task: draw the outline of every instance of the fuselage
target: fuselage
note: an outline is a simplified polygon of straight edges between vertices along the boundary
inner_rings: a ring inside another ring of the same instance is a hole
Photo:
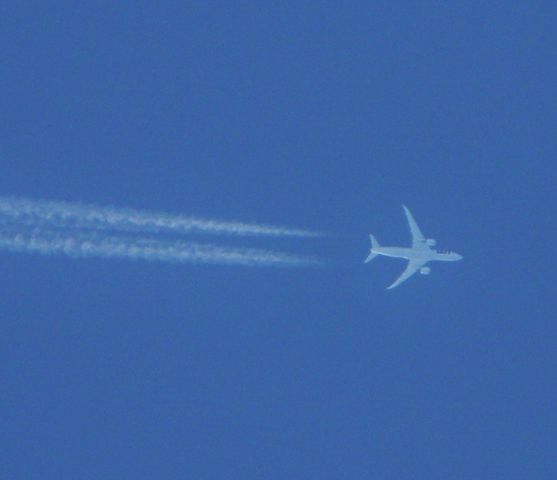
[[[382,246],[370,249],[372,253],[389,257],[402,258],[410,260],[435,261],[457,261],[462,259],[462,256],[454,252],[442,252],[428,248],[418,248],[396,247],[387,247]]]

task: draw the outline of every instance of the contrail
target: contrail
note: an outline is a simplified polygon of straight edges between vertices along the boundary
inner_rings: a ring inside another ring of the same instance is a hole
[[[138,237],[108,236],[104,233],[39,229],[21,229],[12,231],[0,228],[0,250],[48,255],[64,255],[72,257],[90,257],[136,259],[176,263],[196,263],[234,265],[254,267],[265,266],[288,267],[304,267],[321,265],[320,260],[277,252],[256,249],[224,247],[216,245],[167,240],[160,240]]]
[[[10,197],[0,197],[0,223],[66,229],[86,229],[104,231],[139,232],[149,233],[200,234],[245,236],[258,236],[321,237],[325,234],[299,229],[255,224],[204,219],[172,214],[108,207],[100,207],[75,203],[35,200]]]

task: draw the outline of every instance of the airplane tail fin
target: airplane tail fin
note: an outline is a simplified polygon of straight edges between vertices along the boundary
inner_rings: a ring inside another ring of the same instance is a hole
[[[369,262],[378,255],[378,254],[373,251],[374,249],[379,247],[380,245],[379,243],[374,236],[370,234],[369,237],[370,237],[371,245],[371,250],[368,256],[364,262],[364,263],[368,263]]]

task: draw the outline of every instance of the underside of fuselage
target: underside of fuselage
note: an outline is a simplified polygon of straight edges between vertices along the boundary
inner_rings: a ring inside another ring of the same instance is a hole
[[[433,259],[432,251],[426,250],[423,251],[415,249],[402,247],[381,247],[372,251],[377,254],[390,257],[409,259]]]
[[[389,257],[400,258],[411,260],[436,261],[450,261],[454,260],[451,253],[443,253],[430,249],[420,249],[401,247],[380,247],[373,249],[373,253]]]

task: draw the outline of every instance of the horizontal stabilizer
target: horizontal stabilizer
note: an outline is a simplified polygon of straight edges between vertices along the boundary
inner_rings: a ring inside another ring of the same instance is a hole
[[[371,234],[370,233],[371,248],[370,252],[364,263],[368,263],[369,262],[378,255],[374,250],[375,249],[379,247],[380,247],[380,245],[376,238]]]
[[[372,252],[371,252],[366,259],[364,263],[368,263],[369,262],[374,258],[378,255],[377,254]]]

